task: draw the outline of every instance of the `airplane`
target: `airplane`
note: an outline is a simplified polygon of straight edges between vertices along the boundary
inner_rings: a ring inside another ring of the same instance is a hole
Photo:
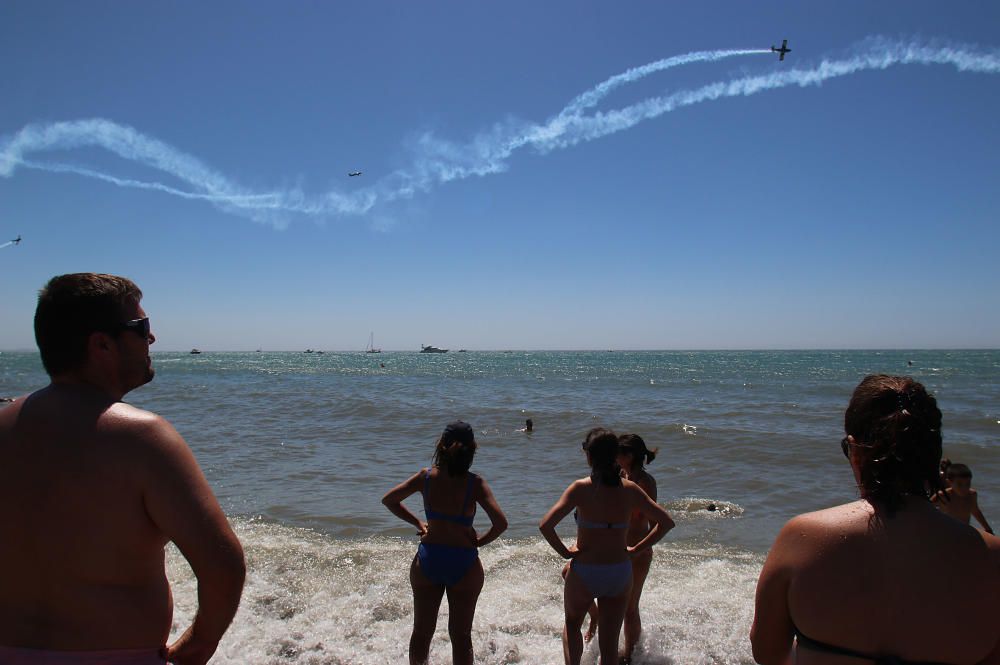
[[[16,238],[10,241],[11,242],[15,245],[19,245],[22,239],[20,234]]]
[[[770,50],[773,52],[779,53],[779,61],[783,61],[785,54],[792,50],[787,48],[787,39],[784,39],[781,48],[777,48],[772,45]]]
[[[354,177],[362,175],[363,171],[353,171],[348,173],[349,178],[350,177]]]

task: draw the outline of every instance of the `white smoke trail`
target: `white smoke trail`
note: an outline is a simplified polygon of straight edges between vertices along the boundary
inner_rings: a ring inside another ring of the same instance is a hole
[[[230,202],[238,205],[242,203],[254,203],[264,206],[270,205],[276,208],[280,193],[238,195],[204,194],[188,192],[164,185],[160,183],[119,178],[94,170],[74,165],[52,162],[39,163],[23,159],[20,164],[27,168],[42,170],[57,173],[71,173],[105,181],[120,186],[125,187],[154,190],[191,200],[202,200],[216,202]]]
[[[620,74],[613,76],[587,91],[579,95],[560,112],[559,117],[577,115],[584,110],[595,105],[612,91],[623,85],[634,82],[651,74],[675,67],[698,62],[709,62],[739,56],[771,53],[770,49],[741,49],[737,50],[720,50],[695,52],[663,59],[630,69]]]
[[[573,119],[558,136],[545,137],[532,143],[543,152],[563,148],[619,132],[682,107],[726,97],[747,96],[787,86],[817,86],[828,80],[867,70],[883,70],[896,65],[920,64],[925,65],[952,65],[959,71],[993,74],[1000,73],[1000,50],[977,52],[951,47],[931,47],[922,45],[890,43],[879,40],[871,51],[845,60],[825,60],[812,69],[794,69],[710,84],[694,90],[684,90],[665,96],[653,98],[616,110]]]
[[[17,166],[59,173],[73,173],[101,180],[125,187],[156,190],[184,198],[210,201],[224,211],[248,216],[257,221],[268,222],[280,227],[287,223],[287,213],[300,213],[313,216],[336,214],[361,214],[367,212],[375,202],[374,195],[347,196],[334,192],[309,200],[297,189],[260,193],[245,190],[203,164],[196,158],[186,154],[161,141],[144,135],[133,128],[102,119],[89,119],[45,125],[28,125],[8,139],[0,140],[0,176],[11,176]],[[189,185],[195,191],[186,191],[160,183],[120,178],[93,169],[67,164],[24,160],[24,155],[38,152],[75,149],[85,147],[100,147],[124,159],[142,164],[168,174]]]
[[[335,190],[309,198],[297,188],[258,193],[242,188],[189,155],[131,128],[101,119],[26,126],[12,136],[0,138],[0,176],[12,177],[17,167],[83,175],[121,186],[159,191],[182,198],[208,201],[222,210],[282,227],[291,213],[317,217],[367,213],[379,202],[390,202],[450,181],[506,171],[511,155],[529,145],[542,154],[610,135],[682,107],[726,97],[746,96],[783,87],[819,85],[828,80],[867,70],[883,70],[895,65],[950,65],[963,72],[1000,73],[1000,51],[963,47],[897,42],[876,38],[854,48],[855,55],[844,59],[825,59],[812,68],[789,69],[725,81],[648,99],[619,109],[583,114],[616,89],[660,71],[681,65],[763,53],[769,50],[727,50],[696,52],[655,61],[611,77],[579,95],[542,125],[512,120],[500,123],[465,144],[442,140],[426,132],[411,145],[416,155],[411,166],[391,174],[370,187],[345,194]],[[191,192],[161,183],[115,177],[93,169],[65,164],[26,160],[31,153],[99,146],[125,159],[157,169],[189,185]]]
[[[14,242],[13,241],[9,241],[2,244],[0,244],[0,249],[1,249],[5,248],[14,244]]]

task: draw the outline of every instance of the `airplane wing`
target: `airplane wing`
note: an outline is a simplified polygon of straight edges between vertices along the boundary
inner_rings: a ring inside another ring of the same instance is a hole
[[[779,61],[783,61],[785,54],[784,52],[779,51]]]

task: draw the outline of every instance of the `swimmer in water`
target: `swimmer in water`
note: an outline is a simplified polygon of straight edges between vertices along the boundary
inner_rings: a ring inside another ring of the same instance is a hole
[[[979,507],[977,491],[971,487],[972,474],[971,470],[967,465],[959,463],[950,463],[946,470],[947,488],[939,491],[930,500],[936,504],[941,512],[950,516],[965,524],[970,524],[970,517],[974,516],[986,532],[992,535],[993,531]]]

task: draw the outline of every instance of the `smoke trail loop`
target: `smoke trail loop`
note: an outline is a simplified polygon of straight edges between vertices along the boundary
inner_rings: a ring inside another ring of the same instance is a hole
[[[506,172],[512,155],[528,146],[542,154],[601,138],[683,107],[730,97],[748,96],[788,86],[817,86],[829,80],[867,70],[877,71],[900,65],[949,65],[961,72],[1000,74],[1000,51],[950,45],[892,41],[876,36],[855,47],[845,59],[823,59],[818,65],[780,70],[713,83],[643,100],[621,108],[587,113],[616,89],[662,71],[692,63],[769,53],[769,49],[740,49],[695,52],[666,58],[616,74],[574,97],[564,108],[541,124],[510,119],[499,123],[464,144],[441,139],[428,132],[417,137],[410,146],[414,154],[411,166],[392,172],[371,186],[350,192],[332,190],[310,197],[295,187],[257,193],[240,186],[194,157],[129,127],[100,118],[26,126],[11,136],[0,137],[0,177],[12,177],[18,167],[84,176],[123,187],[157,191],[185,199],[206,201],[223,211],[282,227],[292,214],[318,217],[368,214],[377,204],[402,200],[446,182]],[[117,177],[98,170],[59,162],[41,162],[24,158],[36,152],[100,147],[122,158],[160,171],[187,185],[184,189],[163,183]]]

